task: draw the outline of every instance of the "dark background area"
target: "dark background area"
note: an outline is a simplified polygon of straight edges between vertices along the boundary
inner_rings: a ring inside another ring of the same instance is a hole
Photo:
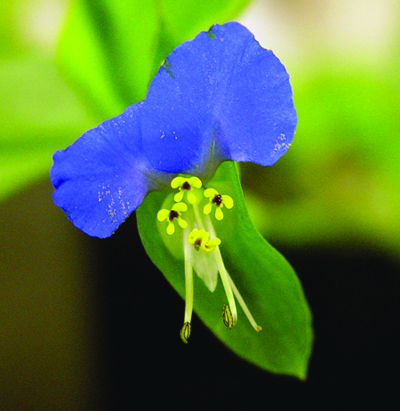
[[[367,248],[323,246],[279,249],[297,271],[313,313],[315,340],[307,382],[301,382],[294,378],[270,374],[242,360],[222,345],[195,316],[190,343],[185,346],[179,339],[184,303],[148,258],[139,239],[133,214],[110,239],[101,240],[89,237],[76,230],[52,203],[50,183],[44,182],[0,206],[2,235],[1,243],[1,308],[2,330],[0,360],[2,365],[0,403],[5,410],[113,410],[156,405],[163,408],[170,405],[177,409],[199,406],[215,409],[233,407],[276,409],[313,405],[322,409],[329,405],[340,407],[355,404],[362,406],[378,400],[382,407],[397,402],[398,330],[400,308],[398,296],[400,290],[399,267],[388,255],[378,254]]]

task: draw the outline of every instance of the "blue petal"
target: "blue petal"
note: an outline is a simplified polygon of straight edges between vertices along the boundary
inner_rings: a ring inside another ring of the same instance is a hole
[[[53,163],[50,173],[51,182],[55,188],[53,198],[56,205],[62,208],[74,225],[91,236],[104,237],[110,236],[116,229],[141,202],[148,191],[157,186],[158,173],[151,168],[144,156],[141,144],[140,126],[139,115],[142,103],[129,106],[121,115],[104,122],[85,133],[71,145],[64,150],[56,151],[53,156]]]
[[[201,32],[194,40],[183,43],[170,54],[150,84],[145,103],[142,133],[145,153],[154,168],[168,172],[184,172],[206,177],[212,175],[217,165],[223,160],[248,161],[271,166],[287,149],[292,139],[296,124],[296,117],[288,75],[284,67],[270,50],[263,49],[246,28],[237,23],[232,22],[221,26],[215,25],[207,32]]]

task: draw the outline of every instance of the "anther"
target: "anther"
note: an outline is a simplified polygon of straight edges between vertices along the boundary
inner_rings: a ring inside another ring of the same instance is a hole
[[[196,203],[196,196],[193,192],[193,188],[197,189],[201,188],[202,184],[201,180],[197,177],[193,176],[188,178],[178,176],[174,178],[171,182],[171,187],[174,189],[178,188],[179,192],[175,194],[174,199],[175,202],[179,202],[183,200],[185,194],[186,192],[186,198],[189,203],[192,204]]]
[[[214,251],[217,246],[221,244],[221,240],[216,237],[210,240],[209,239],[210,233],[205,231],[203,228],[199,230],[195,228],[189,233],[188,240],[189,244],[194,246],[196,251],[202,250],[201,251],[209,252]]]
[[[175,210],[171,210],[169,214],[169,221],[171,221],[175,218],[179,217],[181,215]]]
[[[223,202],[221,194],[216,194],[218,195],[215,195],[213,199],[212,198],[211,202],[217,204],[215,205],[220,206],[222,203]]]
[[[191,334],[191,323],[187,322],[186,321],[180,331],[180,336],[183,343],[187,344],[188,342],[188,340]]]
[[[229,330],[233,327],[234,323],[233,317],[230,309],[228,304],[224,304],[223,309],[222,316],[224,324]]]
[[[174,204],[171,210],[163,209],[159,210],[157,214],[157,219],[161,222],[165,220],[169,221],[168,222],[167,229],[167,234],[170,235],[174,234],[175,232],[174,220],[176,219],[179,226],[183,229],[187,227],[187,222],[181,218],[181,214],[187,210],[187,205],[183,202]]]
[[[212,188],[208,188],[204,192],[205,197],[209,198],[209,203],[204,206],[203,211],[206,215],[210,214],[214,203],[216,205],[215,216],[217,220],[223,220],[223,213],[222,209],[224,206],[228,209],[231,209],[233,206],[233,199],[228,195],[222,195]]]

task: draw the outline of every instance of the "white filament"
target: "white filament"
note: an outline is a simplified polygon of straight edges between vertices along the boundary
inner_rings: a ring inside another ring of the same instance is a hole
[[[193,309],[193,280],[192,257],[192,248],[187,240],[189,233],[189,229],[186,227],[183,231],[183,238],[185,270],[185,306],[184,323],[190,323],[191,321]]]

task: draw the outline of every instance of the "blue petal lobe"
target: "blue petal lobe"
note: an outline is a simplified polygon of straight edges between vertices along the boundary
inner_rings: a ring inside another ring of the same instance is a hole
[[[216,24],[207,32],[201,32],[191,41],[184,42],[169,55],[151,82],[147,95],[142,126],[143,146],[150,163],[158,170],[196,174],[203,177],[212,175],[217,165],[223,160],[248,161],[271,166],[287,149],[293,137],[297,119],[292,99],[292,92],[287,72],[277,57],[269,50],[263,49],[247,29],[238,23],[232,22],[221,26]]]
[[[53,156],[53,164],[50,171],[51,182],[55,188],[53,195],[54,203],[63,209],[67,216],[76,226],[89,235],[99,237],[109,237],[115,230],[141,202],[145,195],[156,183],[157,174],[152,170],[144,156],[141,144],[139,114],[142,103],[130,106],[120,115],[104,122],[86,132],[71,145],[64,150],[56,151]]]

